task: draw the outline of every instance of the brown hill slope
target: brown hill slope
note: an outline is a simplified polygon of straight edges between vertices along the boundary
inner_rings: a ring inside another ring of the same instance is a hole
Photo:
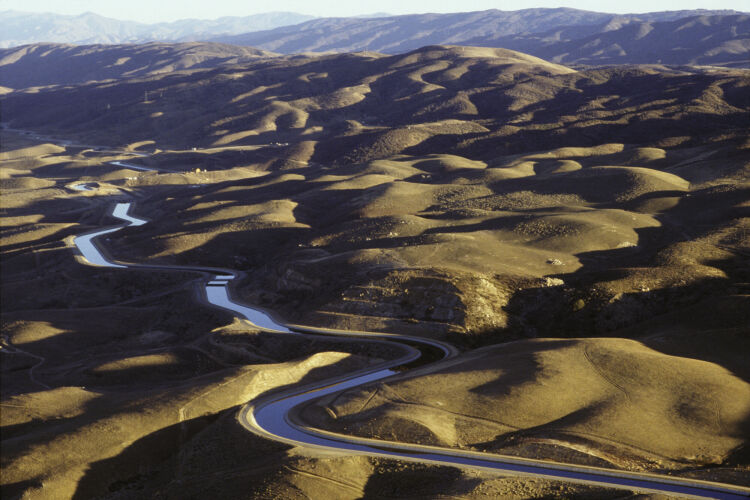
[[[345,393],[303,419],[327,428],[370,437],[464,447],[610,467],[673,472],[729,482],[747,482],[748,372],[748,233],[749,154],[747,138],[713,142],[704,138],[702,146],[643,147],[614,143],[494,157],[491,162],[452,155],[400,155],[358,164],[316,165],[262,172],[258,164],[183,174],[145,175],[118,185],[149,194],[138,202],[139,211],[159,221],[158,227],[135,228],[112,241],[115,255],[157,262],[219,264],[229,262],[249,275],[237,292],[249,302],[269,307],[295,323],[336,328],[412,333],[447,339],[470,351],[460,358],[383,384]],[[171,152],[153,156],[153,163],[179,164],[175,157],[199,154]],[[538,337],[475,351],[472,347]],[[208,165],[213,152],[205,151],[195,165]]]
[[[226,64],[245,63],[259,58],[274,56],[269,52],[251,48],[226,45],[215,43],[191,43],[169,44],[155,42],[141,45],[95,45],[79,46],[45,43],[0,50],[0,85],[12,88],[20,88],[51,85],[64,85],[106,80],[152,76],[188,70],[212,68]]]
[[[14,92],[3,97],[3,119],[14,127],[62,130],[101,145],[154,140],[162,147],[264,146],[265,150],[247,155],[255,161],[264,155],[270,162],[348,162],[369,160],[403,152],[411,154],[454,153],[467,156],[504,154],[570,145],[587,146],[609,141],[633,143],[678,137],[731,133],[748,126],[748,79],[742,71],[713,72],[659,68],[612,68],[579,72],[508,50],[437,46],[423,48],[407,54],[388,57],[372,53],[268,59],[189,74],[172,74],[73,87]],[[18,74],[10,64],[5,71]],[[294,144],[279,147],[270,143]]]
[[[2,130],[1,179],[17,181],[0,187],[2,293],[0,368],[3,402],[0,418],[3,469],[0,492],[3,498],[99,499],[198,498],[219,494],[227,498],[421,498],[443,495],[471,498],[566,495],[593,499],[620,498],[623,492],[587,486],[363,457],[317,455],[258,437],[240,426],[236,418],[237,404],[288,384],[304,384],[332,377],[399,355],[394,349],[366,342],[263,332],[222,312],[194,302],[195,289],[203,279],[192,273],[89,267],[78,262],[66,238],[115,221],[106,216],[114,200],[134,195],[138,212],[152,210],[148,240],[168,246],[180,236],[164,233],[163,222],[181,222],[200,238],[202,221],[218,230],[212,237],[234,236],[279,250],[272,233],[294,230],[292,203],[280,197],[301,174],[259,178],[248,168],[202,172],[156,174],[116,167],[106,162],[131,156],[76,147],[58,147]],[[417,168],[386,164],[367,167],[370,178],[360,182],[350,174],[347,190],[372,184],[375,176],[404,174]],[[223,265],[243,267],[241,247],[235,242],[222,250]],[[254,219],[271,230],[265,237],[249,232]],[[479,163],[452,158],[445,162],[451,169]],[[194,204],[160,218],[161,212],[193,199]],[[203,160],[226,161],[220,151],[203,152]],[[230,201],[245,199],[254,185],[254,207]],[[71,187],[85,181],[97,189],[79,192]],[[168,258],[179,257],[180,250],[175,244]],[[426,169],[437,159],[431,158],[419,163]],[[322,178],[317,186],[322,190],[329,185]],[[331,199],[330,190],[319,194]]]
[[[628,468],[686,468],[698,463],[723,464],[743,445],[747,430],[747,414],[750,409],[750,386],[739,377],[713,363],[661,353],[638,342],[622,339],[528,340],[498,347],[477,349],[457,359],[413,375],[327,397],[306,411],[305,416],[319,424],[344,433],[441,446],[470,448],[506,454],[526,454],[535,449],[538,457],[580,459],[587,455],[590,464]]]
[[[559,490],[521,480],[498,484],[449,469],[409,468],[356,458],[306,457],[237,429],[234,406],[278,385],[343,373],[393,354],[362,344],[265,333],[194,302],[195,275],[83,267],[60,240],[115,221],[103,215],[117,198],[135,202],[134,214],[151,220],[101,240],[111,255],[127,261],[227,266],[246,273],[232,291],[237,298],[272,309],[289,322],[331,327],[411,333],[448,339],[467,352],[453,363],[384,384],[365,406],[371,392],[350,393],[330,405],[354,431],[616,467],[653,469],[736,483],[747,482],[747,372],[750,139],[747,71],[624,66],[579,72],[507,50],[429,47],[400,56],[365,54],[273,59],[198,72],[12,92],[3,99],[3,118],[62,136],[157,151],[149,158],[78,146],[25,146],[32,136],[3,131],[2,175],[3,379],[3,497],[47,491],[66,497],[204,496],[207,490],[233,495],[286,497],[301,491],[312,497],[409,496],[582,496],[586,490]],[[146,172],[107,163],[113,160],[139,161],[165,170]],[[74,180],[97,188],[93,191],[72,190]],[[8,147],[10,134],[25,144]]]

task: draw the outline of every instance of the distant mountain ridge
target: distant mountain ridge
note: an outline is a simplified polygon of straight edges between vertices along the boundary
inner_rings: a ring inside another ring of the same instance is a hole
[[[485,46],[500,46],[510,49],[526,52],[550,61],[565,64],[643,64],[704,65],[750,67],[750,15],[732,15],[728,16],[699,16],[663,22],[634,21],[582,37],[571,36],[567,40],[560,36],[560,30],[542,35],[531,35],[508,37],[495,40],[474,40],[475,44]]]
[[[750,67],[750,15],[728,11],[693,10],[617,15],[565,8],[510,11],[492,10],[462,13],[372,17],[312,19],[295,25],[234,35],[205,35],[213,30],[236,30],[250,26],[249,18],[224,18],[213,21],[186,20],[156,25],[125,24],[90,14],[75,17],[90,24],[92,38],[104,40],[99,47],[84,50],[90,61],[92,51],[102,51],[102,61],[108,61],[116,51],[128,50],[122,47],[113,52],[105,48],[124,38],[124,43],[143,43],[139,36],[166,43],[169,36],[192,41],[200,38],[223,46],[217,51],[210,45],[189,48],[191,55],[177,54],[186,48],[170,49],[162,67],[193,68],[195,57],[205,67],[212,61],[231,60],[238,64],[248,53],[227,49],[228,45],[258,48],[254,56],[324,52],[376,52],[386,54],[406,53],[428,45],[452,45],[503,48],[526,53],[552,62],[569,65],[652,64]],[[61,78],[51,75],[49,68],[37,68],[31,65],[27,76],[20,77],[16,84],[26,86],[81,80],[61,66]],[[24,57],[27,62],[50,49],[44,43],[41,49],[20,47],[0,55],[7,65],[8,58]],[[81,74],[90,74],[98,79],[134,76],[127,72],[94,67],[81,69]],[[262,15],[265,23],[292,22],[286,13]],[[61,33],[41,24],[39,30],[53,38]],[[142,57],[147,51],[137,57],[148,71],[154,71],[154,65]],[[47,75],[43,78],[32,77],[43,72]],[[55,48],[57,56],[66,55]]]
[[[389,53],[405,52],[425,45],[445,43],[471,45],[471,39],[540,33],[563,27],[594,27],[598,30],[612,30],[631,22],[662,22],[700,15],[732,15],[741,13],[729,10],[687,10],[621,15],[564,8],[509,11],[494,10],[441,14],[420,14],[396,16],[380,13],[345,18],[321,18],[290,12],[272,12],[240,17],[224,17],[212,20],[184,19],[173,22],[150,24],[108,18],[89,12],[77,16],[11,11],[0,11],[0,48],[38,43],[99,44],[143,43],[153,41],[177,42],[186,41],[209,41],[255,46],[268,50],[292,53],[311,51],[347,51],[368,50]]]
[[[491,44],[492,41],[511,36],[526,36],[564,29],[566,36],[559,42],[603,32],[611,31],[633,22],[666,22],[698,16],[724,16],[742,14],[732,10],[689,10],[620,15],[565,8],[539,8],[514,11],[489,10],[473,12],[442,14],[419,14],[367,19],[353,18],[324,18],[311,20],[297,25],[231,36],[213,37],[211,41],[256,47],[281,53],[374,51],[384,53],[403,53],[427,45],[439,44],[504,46]]]
[[[0,32],[0,47],[10,47],[43,42],[79,44],[95,44],[142,43],[152,41],[191,41],[209,38],[224,34],[236,34],[259,30],[266,30],[282,26],[291,25],[313,19],[313,16],[287,12],[273,12],[240,17],[224,17],[212,20],[185,19],[172,22],[149,24],[108,18],[90,12],[75,16],[46,13],[36,13],[12,11],[1,11],[0,16],[0,24],[4,28]]]

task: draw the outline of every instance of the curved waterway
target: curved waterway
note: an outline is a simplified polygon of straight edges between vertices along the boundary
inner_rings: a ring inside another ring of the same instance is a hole
[[[133,164],[124,162],[122,161],[112,161],[111,164],[122,167],[141,171],[156,171],[156,169]]]
[[[293,334],[310,333],[364,338],[370,341],[399,342],[405,345],[408,353],[398,360],[312,385],[287,390],[247,404],[240,411],[239,420],[248,430],[265,437],[290,444],[314,448],[427,463],[489,470],[632,490],[663,493],[691,498],[750,499],[750,489],[737,486],[664,476],[550,462],[428,446],[375,440],[342,435],[308,427],[295,420],[295,410],[323,396],[387,378],[397,373],[395,369],[419,358],[420,354],[414,346],[426,352],[439,352],[443,358],[453,356],[458,352],[447,343],[410,336],[391,334],[377,334],[298,327],[290,328],[278,322],[265,312],[233,301],[229,289],[229,283],[238,276],[230,270],[202,267],[186,267],[128,264],[115,262],[103,254],[95,239],[126,227],[143,225],[148,221],[130,215],[131,203],[117,203],[111,215],[127,223],[74,237],[73,241],[86,264],[115,268],[137,268],[186,270],[209,273],[214,277],[205,285],[205,299],[210,304],[230,311],[263,329]]]
[[[78,191],[93,191],[94,189],[92,186],[87,183],[75,183],[69,186],[72,190]]]

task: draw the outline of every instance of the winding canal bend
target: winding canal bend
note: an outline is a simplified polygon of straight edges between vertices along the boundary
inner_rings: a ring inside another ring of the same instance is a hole
[[[112,215],[126,223],[76,236],[73,241],[86,265],[115,268],[141,268],[170,270],[188,270],[210,274],[212,278],[206,283],[203,297],[207,303],[227,310],[265,330],[294,334],[315,333],[389,342],[399,342],[406,347],[407,354],[399,359],[316,384],[280,392],[246,404],[240,411],[238,419],[245,428],[264,437],[289,444],[352,454],[358,454],[434,464],[482,469],[647,492],[652,492],[696,498],[740,499],[750,498],[750,489],[738,486],[665,476],[559,463],[428,446],[353,437],[311,428],[295,420],[293,409],[320,397],[392,376],[397,373],[393,369],[418,359],[422,350],[441,351],[444,358],[455,356],[458,351],[447,343],[407,335],[354,332],[299,327],[291,328],[275,320],[267,313],[233,301],[228,286],[238,275],[233,270],[195,266],[168,266],[114,262],[105,255],[95,241],[99,236],[112,233],[129,226],[139,226],[149,222],[130,214],[131,203],[119,203],[112,209]]]

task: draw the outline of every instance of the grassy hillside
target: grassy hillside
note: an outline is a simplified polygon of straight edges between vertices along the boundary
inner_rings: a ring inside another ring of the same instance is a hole
[[[340,432],[397,441],[473,449],[504,454],[541,457],[607,467],[641,470],[683,469],[695,475],[695,464],[713,465],[702,472],[703,477],[733,478],[732,468],[744,454],[750,396],[746,370],[741,369],[740,356],[734,356],[734,371],[702,360],[701,348],[680,333],[643,338],[640,342],[621,339],[583,339],[523,341],[504,346],[477,349],[453,361],[394,380],[328,397],[305,410],[304,419]],[[728,349],[747,349],[747,340],[739,330],[715,332]],[[661,347],[678,344],[684,349],[679,357],[659,352]]]
[[[748,126],[748,79],[742,70],[698,70],[655,67],[621,67],[576,71],[520,53],[499,49],[433,46],[395,57],[369,53],[326,56],[264,59],[239,65],[76,86],[12,92],[3,97],[3,119],[13,127],[58,130],[100,145],[154,140],[159,148],[265,146],[255,154],[247,153],[246,162],[257,162],[265,156],[269,164],[282,162],[347,163],[365,161],[400,153],[417,154],[448,153],[484,158],[565,146],[590,146],[604,142],[643,143],[698,143],[704,135],[734,134]],[[25,75],[22,60],[6,66],[6,75]]]
[[[243,273],[232,288],[235,298],[272,310],[290,323],[345,329],[409,333],[447,340],[462,350],[460,357],[324,400],[299,415],[312,424],[363,435],[748,484],[748,332],[750,304],[750,83],[746,70],[655,66],[616,66],[582,71],[505,49],[431,46],[393,57],[371,53],[263,58],[238,64],[115,80],[12,90],[2,97],[6,124],[97,146],[55,145],[31,133],[3,129],[0,177],[2,230],[3,497],[86,498],[201,497],[212,491],[232,497],[510,497],[616,497],[623,492],[354,457],[334,457],[275,444],[242,431],[234,418],[238,405],[268,391],[344,373],[398,356],[397,349],[365,343],[265,332],[194,301],[202,279],[193,273],[91,268],[76,262],[69,237],[115,222],[105,214],[115,201],[134,201],[134,214],[151,222],[108,235],[101,243],[113,257],[136,262],[230,267]],[[157,169],[146,171],[110,164],[122,159]],[[72,189],[76,181],[97,188],[91,192]]]
[[[212,43],[188,43],[174,44],[150,43],[141,45],[97,45],[79,46],[55,44],[37,44],[8,49],[0,49],[0,85],[9,88],[22,88],[53,85],[67,85],[98,81],[172,74],[176,72],[244,63],[260,58],[273,56],[274,54],[256,49]]]
[[[447,494],[475,498],[498,496],[509,498],[563,494],[593,498],[617,498],[623,493],[596,487],[368,458],[320,454],[261,439],[240,426],[236,419],[238,406],[269,391],[340,375],[402,354],[400,349],[366,342],[264,332],[195,301],[195,293],[203,281],[197,273],[93,268],[77,262],[69,237],[115,222],[105,215],[114,202],[134,196],[141,201],[172,198],[178,185],[184,198],[199,194],[196,183],[208,181],[198,173],[155,174],[114,167],[105,162],[132,156],[58,146],[3,132],[0,177],[2,308],[1,372],[2,392],[2,477],[0,489],[3,498],[63,499],[199,498],[220,493],[227,498],[292,498],[296,496],[346,498],[415,498]],[[275,201],[251,210],[258,219],[273,226],[283,221],[289,204]],[[247,171],[221,171],[216,188],[240,192],[250,178]],[[223,232],[226,212],[203,216]],[[89,180],[95,191],[75,191],[73,184]]]

